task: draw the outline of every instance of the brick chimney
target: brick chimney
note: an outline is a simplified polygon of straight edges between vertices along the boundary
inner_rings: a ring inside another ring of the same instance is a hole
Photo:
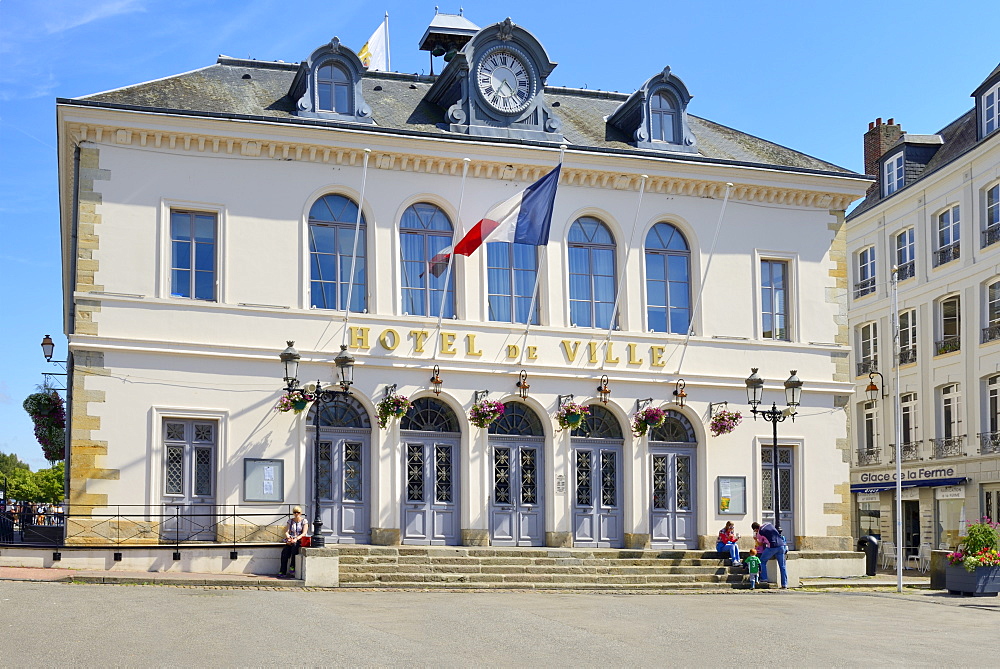
[[[864,164],[865,174],[876,177],[876,181],[868,190],[867,194],[870,195],[879,188],[879,161],[888,149],[896,144],[903,134],[900,125],[894,123],[894,119],[890,118],[887,123],[883,124],[882,119],[878,117],[874,122],[870,123],[868,131],[864,134]]]

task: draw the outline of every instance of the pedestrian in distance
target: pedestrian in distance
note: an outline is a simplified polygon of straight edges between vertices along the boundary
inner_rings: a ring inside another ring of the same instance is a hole
[[[293,514],[286,527],[285,538],[285,544],[282,548],[278,578],[293,578],[295,571],[295,558],[298,554],[301,546],[308,533],[308,522],[303,516],[301,507],[295,506],[293,510]],[[291,568],[288,567],[291,560]]]
[[[780,574],[781,589],[787,589],[786,554],[787,548],[785,539],[771,523],[765,523],[763,526],[754,521],[752,528],[766,539],[770,546],[760,555],[761,565],[761,581],[768,581],[767,568],[767,563],[772,557],[776,560]]]
[[[748,556],[745,560],[750,579],[750,585],[751,589],[755,589],[757,584],[761,565],[760,557],[758,557],[756,548],[751,548]]]
[[[719,532],[717,544],[717,551],[724,554],[730,558],[732,562],[732,566],[741,566],[738,543],[739,535],[735,531],[734,525],[732,521],[728,521],[723,529]]]

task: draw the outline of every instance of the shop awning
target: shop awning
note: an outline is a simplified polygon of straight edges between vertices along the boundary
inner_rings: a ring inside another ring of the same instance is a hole
[[[964,484],[968,479],[967,477],[953,477],[949,478],[926,479],[907,481],[902,481],[902,488],[926,487],[950,486]],[[896,481],[889,481],[887,482],[879,482],[851,484],[851,493],[869,493],[896,489]]]

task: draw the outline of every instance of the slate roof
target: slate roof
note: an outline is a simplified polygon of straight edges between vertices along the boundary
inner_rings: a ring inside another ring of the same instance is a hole
[[[222,56],[215,65],[153,81],[74,99],[58,99],[57,103],[169,112],[192,115],[271,120],[306,125],[336,127],[360,127],[353,124],[295,116],[295,101],[288,96],[288,90],[298,68],[298,63],[269,62],[235,59]],[[688,154],[641,150],[629,145],[624,134],[606,124],[605,119],[629,96],[617,93],[548,87],[545,91],[546,100],[563,125],[562,130],[569,146],[603,152],[618,152],[636,155],[667,156],[681,160],[764,166],[792,171],[858,176],[849,170],[790,149],[689,114],[690,127],[696,137],[699,154]],[[462,139],[468,136],[446,130],[443,109],[422,100],[435,79],[425,76],[370,71],[363,76],[363,94],[376,124],[360,126],[369,131],[442,136]],[[475,141],[495,141],[529,145],[536,143],[518,139],[495,139],[476,137]]]
[[[944,142],[927,164],[919,177],[891,195],[883,199],[879,188],[874,189],[846,218],[852,219],[883,201],[898,197],[914,185],[919,183],[973,148],[977,145],[977,117],[975,107],[959,117],[937,133]],[[906,136],[905,134],[894,146],[904,143]]]

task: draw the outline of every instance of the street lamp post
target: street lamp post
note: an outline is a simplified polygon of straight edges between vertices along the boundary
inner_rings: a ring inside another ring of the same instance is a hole
[[[796,375],[796,370],[791,370],[791,375],[784,383],[786,395],[787,410],[777,410],[776,403],[772,403],[772,408],[768,410],[757,410],[760,404],[764,382],[762,378],[757,375],[758,368],[752,368],[752,375],[745,380],[747,390],[748,402],[755,420],[759,415],[763,417],[765,421],[772,423],[773,432],[772,445],[772,505],[774,513],[774,525],[779,534],[781,534],[779,499],[778,472],[778,448],[777,425],[789,417],[794,421],[796,411],[800,401],[802,382]]]
[[[298,391],[315,404],[313,421],[314,431],[313,455],[314,463],[314,514],[311,545],[315,547],[325,547],[325,539],[321,533],[323,525],[320,509],[320,430],[321,414],[327,405],[332,403],[342,396],[350,396],[350,388],[353,383],[353,367],[355,360],[347,351],[347,345],[341,345],[341,350],[334,362],[338,371],[340,389],[324,388],[319,380],[314,390],[306,390],[298,387],[298,366],[301,357],[295,349],[293,341],[287,341],[288,346],[279,356],[285,368],[284,377],[287,392]]]

